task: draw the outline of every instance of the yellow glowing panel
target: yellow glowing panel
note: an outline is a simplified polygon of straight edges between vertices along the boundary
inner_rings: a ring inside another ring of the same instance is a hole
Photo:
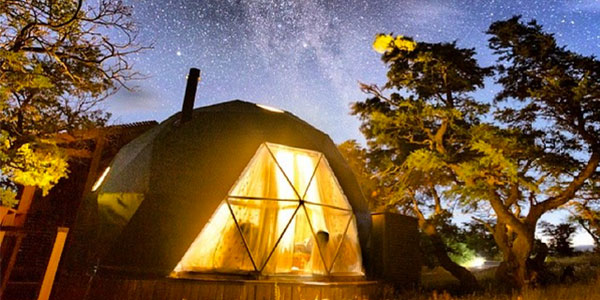
[[[291,218],[291,216],[298,206],[299,203],[282,201],[256,200],[250,200],[229,198],[229,202],[236,220],[239,226],[258,269],[261,269],[275,245],[278,239],[283,233],[286,225]]]
[[[362,275],[364,274],[361,251],[359,243],[356,221],[353,215],[351,221],[340,247],[337,251],[337,255],[332,267],[331,274],[334,275]]]
[[[326,159],[322,159],[319,163],[313,179],[309,186],[304,199],[308,202],[333,206],[350,210],[351,207],[342,190],[337,180]]]
[[[236,273],[245,272],[254,270],[251,260],[246,250],[242,239],[231,215],[225,200],[216,211],[175,268],[175,272],[203,272]],[[258,228],[254,227],[248,230],[258,230]]]
[[[267,146],[272,153],[285,175],[298,194],[297,198],[303,197],[319,161],[321,154],[317,152],[308,150],[298,151],[298,149],[275,144],[267,143]]]
[[[230,191],[228,198],[224,200],[175,268],[175,272],[245,273],[253,271],[268,275],[296,275],[300,276],[325,275],[332,273],[343,275],[363,275],[362,262],[355,221],[351,208],[325,158],[318,152],[268,143],[264,143],[259,149]]]
[[[310,228],[309,222],[303,209],[299,209],[296,214],[290,225],[284,234],[279,245],[274,251],[273,255],[264,268],[263,273],[269,275],[294,275],[303,276],[316,274],[319,275],[326,275],[327,273],[320,256],[317,244],[314,239],[314,236]]]
[[[293,188],[287,181],[285,176],[276,163],[274,159],[265,145],[261,145],[256,153],[228,195],[235,196],[239,196],[257,198],[286,199],[298,199]]]
[[[317,237],[317,242],[320,248],[320,252],[327,268],[330,270],[337,251],[341,243],[346,232],[346,228],[350,220],[353,215],[351,211],[347,211],[339,209],[317,205],[306,204],[305,206],[314,231]]]

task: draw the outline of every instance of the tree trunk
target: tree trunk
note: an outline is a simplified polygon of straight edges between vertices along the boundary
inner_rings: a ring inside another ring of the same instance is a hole
[[[476,278],[469,270],[459,265],[453,261],[451,259],[448,255],[446,245],[437,231],[435,226],[425,218],[418,205],[417,201],[413,198],[413,210],[417,216],[419,227],[423,233],[427,235],[431,241],[434,249],[434,253],[439,262],[442,267],[453,275],[457,279],[458,279],[463,290],[468,291],[478,290],[480,287]],[[440,200],[434,188],[431,189],[432,193],[436,201],[436,213],[441,213]]]
[[[454,277],[460,281],[461,288],[467,291],[471,291],[480,289],[480,286],[475,276],[467,269],[459,265],[453,261],[451,259],[448,255],[446,246],[441,237],[436,233],[431,235],[427,234],[431,241],[434,249],[434,253],[440,264],[444,269],[451,273]]]
[[[507,243],[505,247],[501,247],[503,254],[503,261],[496,271],[496,279],[500,282],[504,282],[509,283],[513,288],[521,289],[530,284],[538,275],[533,272],[529,272],[527,262],[531,253],[533,248],[534,238],[533,234],[529,234],[525,235],[516,233],[515,237],[512,241],[512,243]]]

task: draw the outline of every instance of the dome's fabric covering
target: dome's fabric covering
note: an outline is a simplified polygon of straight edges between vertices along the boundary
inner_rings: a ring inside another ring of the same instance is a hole
[[[195,109],[192,120],[180,125],[178,113],[123,147],[111,164],[108,174],[96,192],[98,203],[98,228],[97,251],[101,254],[100,268],[166,276],[174,270],[205,226],[222,205],[259,149],[265,145],[273,144],[314,151],[322,154],[329,168],[334,174],[353,213],[360,244],[364,258],[371,225],[368,207],[352,172],[329,137],[291,114],[269,111],[251,103],[238,100]],[[328,258],[328,269],[336,270],[333,259]],[[230,207],[235,207],[235,201],[230,200]],[[297,217],[306,216],[306,210]]]

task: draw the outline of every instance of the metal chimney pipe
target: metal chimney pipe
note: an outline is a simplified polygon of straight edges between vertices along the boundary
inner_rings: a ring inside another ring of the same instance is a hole
[[[180,123],[184,123],[192,119],[192,115],[197,87],[200,77],[200,70],[196,68],[190,68],[189,74],[187,77],[187,82],[186,87],[182,109]]]

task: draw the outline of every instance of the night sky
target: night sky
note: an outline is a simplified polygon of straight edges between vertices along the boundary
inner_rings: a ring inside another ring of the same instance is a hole
[[[578,53],[600,56],[600,0],[564,1],[477,1],[431,1],[307,0],[287,1],[247,0],[127,0],[133,7],[134,18],[139,25],[141,42],[154,44],[154,48],[136,56],[133,60],[136,69],[150,77],[146,80],[135,83],[138,87],[136,92],[121,91],[105,103],[107,109],[113,113],[112,123],[119,123],[146,120],[163,120],[180,109],[185,87],[185,77],[190,66],[202,69],[202,78],[196,99],[196,107],[236,99],[271,105],[289,111],[329,134],[337,144],[347,139],[363,140],[358,128],[359,123],[356,117],[349,115],[349,103],[366,98],[358,88],[358,82],[384,84],[386,70],[378,54],[370,47],[376,33],[391,33],[412,36],[416,41],[439,42],[456,40],[461,47],[476,48],[481,65],[492,65],[493,58],[488,47],[485,31],[491,22],[520,14],[526,21],[534,17],[547,31],[554,32],[559,43]],[[489,100],[497,90],[490,81],[485,91],[477,94],[478,99]]]

